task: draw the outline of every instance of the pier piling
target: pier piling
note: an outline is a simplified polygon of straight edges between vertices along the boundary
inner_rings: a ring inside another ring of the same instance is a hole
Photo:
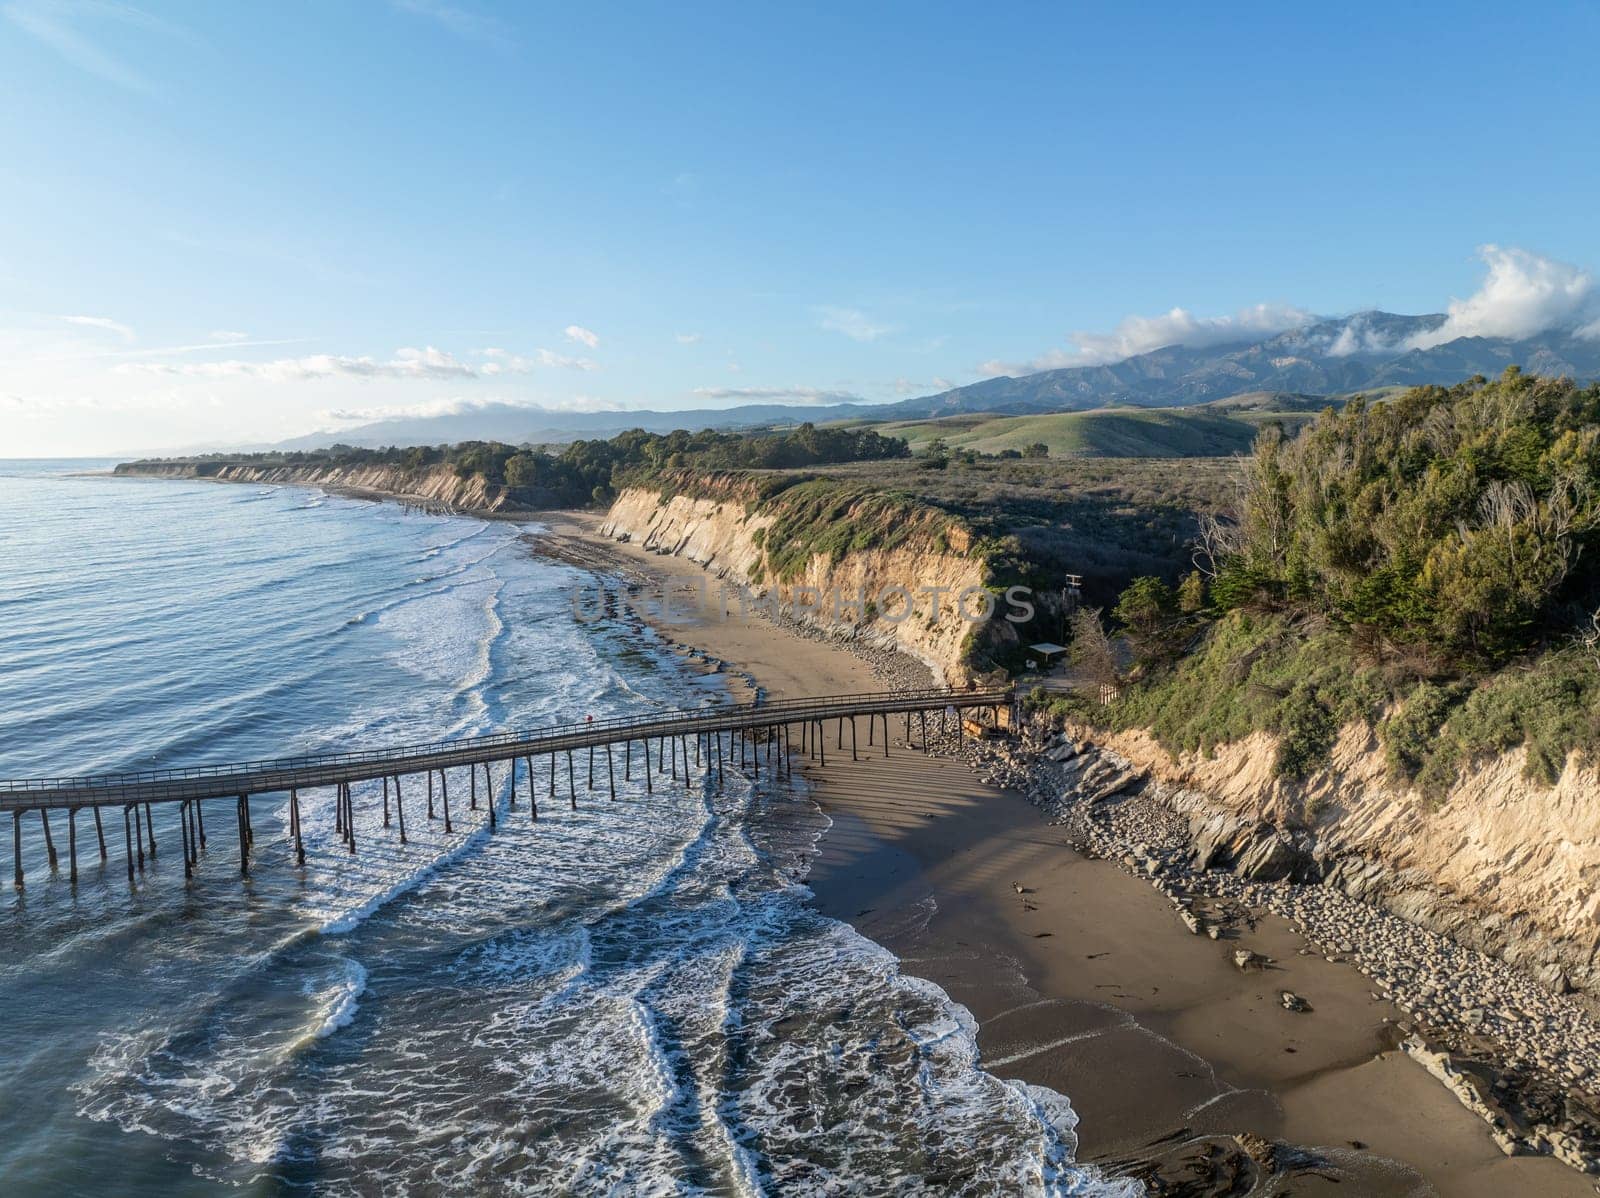
[[[103,829],[100,807],[96,804],[93,808],[100,857],[103,864],[108,860],[108,856]]]
[[[24,889],[24,874],[22,857],[21,810],[13,811],[14,867],[14,887],[18,890]]]
[[[58,861],[57,852],[54,845],[48,818],[48,809],[40,807],[40,817],[50,870],[53,874],[58,871]]]
[[[394,796],[398,822],[399,836],[401,845],[407,845],[407,837],[401,790],[401,776],[397,774],[394,778]],[[514,763],[513,765],[513,795],[514,793]]]
[[[69,806],[68,810],[69,832],[69,875],[71,884],[75,886],[78,880],[76,841],[76,830],[75,823],[77,808]]]

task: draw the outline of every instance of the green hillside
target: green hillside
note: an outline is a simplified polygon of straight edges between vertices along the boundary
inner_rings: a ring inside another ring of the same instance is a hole
[[[1311,414],[1252,412],[1229,415],[1200,408],[1151,410],[1126,408],[1026,416],[994,417],[967,415],[932,420],[890,423],[876,426],[881,435],[906,439],[915,450],[940,437],[951,447],[993,454],[1007,449],[1020,451],[1035,443],[1044,443],[1055,457],[1181,457],[1224,456],[1248,451],[1263,421],[1274,419],[1296,424]]]

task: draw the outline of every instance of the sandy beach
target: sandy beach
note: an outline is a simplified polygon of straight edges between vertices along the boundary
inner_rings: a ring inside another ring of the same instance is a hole
[[[1289,924],[1263,912],[1238,939],[1219,942],[1189,933],[1160,892],[1115,865],[1083,856],[1021,796],[985,784],[965,761],[904,744],[894,726],[887,758],[880,742],[851,762],[848,744],[823,767],[807,766],[815,797],[833,822],[810,874],[817,905],[895,952],[907,972],[935,982],[976,1016],[984,1066],[997,1075],[1046,1085],[1067,1095],[1079,1116],[1079,1159],[1142,1178],[1154,1193],[1427,1194],[1477,1196],[1594,1194],[1595,1182],[1550,1157],[1503,1156],[1481,1120],[1395,1046],[1399,1013],[1358,970],[1311,953]],[[882,688],[885,680],[849,647],[736,616],[666,625],[665,635],[735,665],[775,698]],[[580,564],[671,584],[702,576],[693,563],[602,540],[595,515],[552,515],[545,550]],[[1271,970],[1240,972],[1230,958],[1241,947],[1271,957]],[[1290,1012],[1278,1000],[1285,989],[1307,998],[1311,1012]]]

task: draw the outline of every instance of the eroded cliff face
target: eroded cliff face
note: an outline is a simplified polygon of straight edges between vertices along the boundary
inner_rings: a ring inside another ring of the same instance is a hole
[[[1240,831],[1264,822],[1289,831],[1312,855],[1311,869],[1324,880],[1354,895],[1382,903],[1404,917],[1524,968],[1554,990],[1572,985],[1600,996],[1600,768],[1572,758],[1554,787],[1525,778],[1526,750],[1520,749],[1471,766],[1441,803],[1391,781],[1376,733],[1360,723],[1344,727],[1326,768],[1300,783],[1272,777],[1275,739],[1264,732],[1219,748],[1209,758],[1196,753],[1170,754],[1145,732],[1078,732],[1126,758],[1159,782],[1166,802],[1187,814],[1197,838],[1218,815],[1238,821]]]
[[[603,535],[635,543],[650,551],[684,557],[726,582],[749,587],[755,593],[772,596],[796,617],[834,632],[891,644],[927,663],[937,676],[953,684],[966,680],[965,650],[976,625],[962,614],[957,597],[969,591],[967,611],[976,614],[983,604],[970,591],[985,586],[985,563],[968,553],[968,540],[947,530],[913,533],[892,549],[853,548],[836,559],[831,553],[812,553],[798,574],[783,580],[772,575],[765,544],[776,517],[761,510],[753,490],[729,483],[715,498],[661,494],[647,487],[626,488],[618,495],[600,529]],[[904,588],[913,601],[910,616],[896,620],[906,610],[904,596],[893,588]],[[992,619],[989,635],[1006,635],[1010,627]],[[930,588],[940,588],[937,613]]]
[[[351,466],[284,466],[262,467],[231,464],[185,463],[125,463],[115,468],[118,475],[200,479],[240,483],[309,485],[379,494],[484,513],[516,510],[502,486],[487,483],[481,476],[459,477],[451,466],[442,465],[415,470],[379,465]]]

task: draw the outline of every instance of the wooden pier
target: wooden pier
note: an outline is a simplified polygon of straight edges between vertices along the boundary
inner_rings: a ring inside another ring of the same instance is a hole
[[[12,813],[15,887],[24,887],[23,822],[38,816],[51,874],[60,866],[50,817],[66,819],[69,880],[78,881],[78,818],[81,811],[92,814],[98,860],[103,866],[109,859],[103,812],[121,813],[126,873],[131,884],[158,852],[152,808],[177,803],[179,844],[186,878],[192,877],[206,844],[205,803],[226,800],[234,805],[239,870],[248,877],[254,840],[250,800],[261,795],[288,794],[290,834],[298,866],[306,862],[299,794],[322,787],[335,791],[334,832],[351,855],[357,853],[353,783],[382,781],[383,827],[406,844],[405,797],[426,794],[426,819],[442,817],[445,834],[452,834],[449,771],[466,769],[469,808],[478,808],[480,769],[491,831],[498,825],[491,766],[510,763],[510,810],[518,801],[517,762],[522,761],[530,819],[539,818],[539,790],[552,802],[562,782],[573,810],[579,804],[573,753],[585,752],[586,790],[597,789],[597,750],[607,793],[616,798],[617,768],[613,750],[622,749],[622,780],[630,782],[639,767],[648,796],[658,786],[689,785],[693,770],[719,779],[728,767],[780,778],[791,773],[795,751],[826,764],[828,725],[833,724],[835,752],[889,751],[891,719],[904,720],[904,743],[911,744],[914,721],[925,752],[929,714],[962,735],[963,716],[988,709],[995,725],[1019,697],[1012,688],[963,690],[932,688],[674,710],[643,718],[607,718],[442,742],[267,760],[94,776],[0,781],[0,813]],[[862,718],[867,724],[866,742],[857,741]]]

